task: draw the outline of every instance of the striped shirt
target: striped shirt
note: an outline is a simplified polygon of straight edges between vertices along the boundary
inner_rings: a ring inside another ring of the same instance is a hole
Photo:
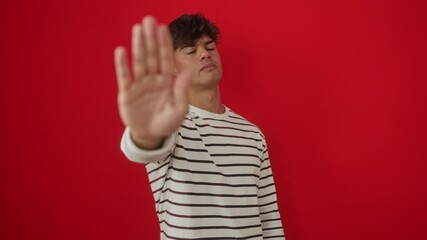
[[[154,197],[161,230],[160,239],[285,239],[277,203],[275,186],[264,136],[257,127],[226,107],[225,114],[216,114],[191,106],[189,111],[178,131],[167,139],[160,150],[148,151],[137,148],[130,138],[129,128],[125,130],[121,145],[122,150],[130,160],[146,164],[152,191]]]

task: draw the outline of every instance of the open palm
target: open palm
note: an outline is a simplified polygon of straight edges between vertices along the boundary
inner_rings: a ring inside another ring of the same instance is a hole
[[[167,26],[161,25],[157,26],[156,20],[152,16],[148,16],[143,19],[142,24],[135,24],[132,30],[132,60],[133,75],[130,71],[125,48],[120,46],[115,49],[115,64],[119,91],[118,96],[118,104],[120,116],[124,124],[130,128],[131,134],[133,139],[138,146],[147,149],[153,149],[159,147],[164,139],[179,128],[188,110],[188,98],[187,93],[190,80],[190,76],[189,72],[185,71],[174,77],[174,50],[170,34]]]

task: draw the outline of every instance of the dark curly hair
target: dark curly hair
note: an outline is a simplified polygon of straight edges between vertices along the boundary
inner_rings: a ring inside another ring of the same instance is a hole
[[[181,48],[189,46],[194,46],[197,41],[204,35],[208,36],[215,42],[219,41],[220,36],[220,32],[218,27],[213,23],[208,20],[204,15],[200,14],[185,14],[173,20],[168,26],[171,33],[175,50]]]

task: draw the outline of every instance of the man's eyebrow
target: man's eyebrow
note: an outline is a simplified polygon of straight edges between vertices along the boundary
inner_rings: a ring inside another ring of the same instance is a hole
[[[183,49],[189,48],[196,47],[196,44],[185,44],[187,45],[182,45],[184,46],[178,48],[181,50],[185,50]],[[207,39],[204,43],[203,41],[203,45],[205,45],[205,46],[210,44],[215,43],[215,41],[210,39],[208,41]]]
[[[195,45],[185,45],[181,47],[180,46],[180,50],[183,50],[187,48],[195,47]]]
[[[216,43],[215,42],[214,40],[208,40],[204,42],[204,45],[208,45],[212,43]]]

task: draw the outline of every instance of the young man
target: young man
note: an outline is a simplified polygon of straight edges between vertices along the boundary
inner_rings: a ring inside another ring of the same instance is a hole
[[[219,35],[219,29],[201,15],[183,15],[166,26],[157,24],[155,19],[149,16],[144,18],[141,24],[136,24],[133,28],[132,40],[133,80],[128,65],[124,48],[119,46],[115,51],[115,61],[119,90],[118,99],[120,116],[126,127],[121,144],[122,150],[129,159],[146,165],[159,219],[162,239],[285,239],[276,199],[276,192],[264,136],[258,128],[222,104],[220,95],[219,82],[222,76],[222,68],[220,56],[216,45]]]

